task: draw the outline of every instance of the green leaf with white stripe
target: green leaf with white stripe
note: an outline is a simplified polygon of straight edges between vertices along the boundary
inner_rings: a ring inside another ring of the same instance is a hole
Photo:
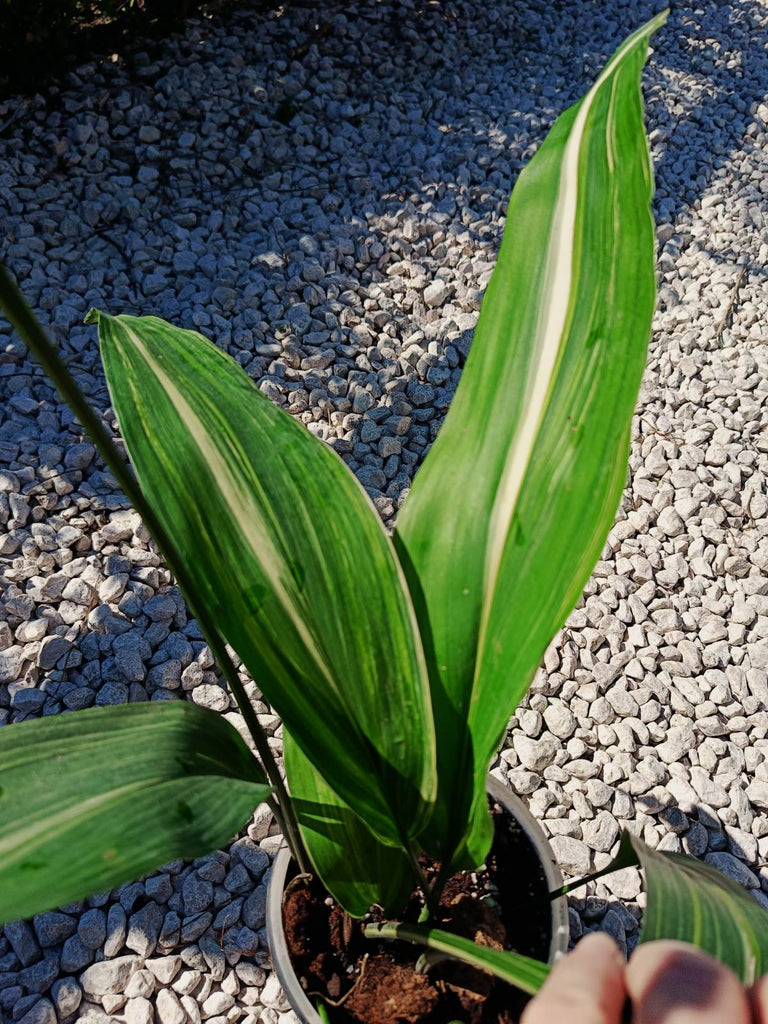
[[[221,635],[231,644],[306,756],[321,769],[328,782],[377,834],[394,843],[419,832],[435,794],[434,735],[424,659],[414,613],[394,550],[366,493],[337,455],[263,395],[236,362],[196,332],[182,330],[154,317],[110,316],[93,312],[89,319],[98,320],[102,354],[114,408],[141,487],[174,544],[177,558],[196,572],[196,602],[208,608]]]
[[[639,84],[649,37],[666,19],[663,13],[628,38],[611,59],[588,94],[558,119],[539,151],[521,173],[511,197],[501,252],[486,294],[470,354],[447,418],[400,514],[395,537],[420,620],[429,668],[438,738],[439,812],[422,838],[431,854],[466,867],[482,862],[492,839],[484,787],[486,770],[512,712],[528,688],[548,643],[577,601],[612,524],[626,475],[631,419],[645,363],[655,297],[653,225],[650,210],[652,178]]]
[[[531,995],[535,995],[542,986],[550,970],[550,965],[511,951],[499,950],[480,945],[462,936],[427,926],[387,923],[366,925],[364,937],[374,940],[381,939],[407,941],[423,945],[432,950],[455,958],[473,967],[486,971]]]
[[[644,871],[647,902],[643,915],[640,942],[649,942],[658,939],[674,939],[695,945],[728,965],[747,986],[768,971],[768,913],[747,890],[712,866],[692,857],[655,851],[637,838],[625,833],[618,859],[622,867],[631,861],[630,848]]]
[[[403,908],[415,885],[409,861],[402,848],[384,844],[369,830],[365,824],[333,790],[305,757],[285,729],[283,735],[286,771],[302,837],[314,868],[327,890],[351,917],[362,918],[373,905],[381,906],[387,914],[396,914]]]
[[[246,822],[253,811],[270,794],[262,770],[235,729],[220,716],[184,701],[95,709],[11,725],[0,729],[0,923],[26,917],[127,882],[172,860],[201,856],[225,844]]]

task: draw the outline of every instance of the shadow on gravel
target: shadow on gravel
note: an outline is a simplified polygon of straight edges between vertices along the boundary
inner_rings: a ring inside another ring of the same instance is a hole
[[[594,931],[603,931],[612,937],[626,956],[631,955],[638,943],[641,919],[636,918],[627,907],[627,903],[636,905],[632,899],[591,895],[584,897],[568,896],[570,926],[571,924],[570,949],[574,947],[581,938]],[[604,886],[599,891],[605,892]],[[628,869],[634,871],[638,869]]]
[[[740,147],[755,119],[749,108],[763,101],[768,91],[768,57],[763,30],[757,22],[757,4],[752,0],[732,0],[728,4],[717,0],[703,0],[695,4],[675,5],[667,26],[659,38],[653,60],[666,77],[669,68],[688,69],[697,81],[694,94],[670,84],[667,107],[679,102],[686,113],[667,115],[674,125],[666,138],[661,156],[656,165],[657,205],[669,220],[674,220],[699,199],[717,172],[729,163],[730,154]],[[714,60],[727,55],[726,66],[714,66]]]
[[[459,132],[469,141],[481,139],[493,153],[508,157],[515,173],[530,155],[505,148],[519,123],[526,122],[541,141],[554,118],[586,91],[608,55],[617,47],[627,32],[663,6],[663,1],[637,4],[632,23],[607,16],[603,6],[585,19],[582,6],[569,19],[569,0],[559,4],[555,23],[560,29],[552,32],[551,5],[539,0],[492,4],[488,14],[500,29],[496,50],[492,53],[477,39],[470,5],[461,0],[442,3],[419,3],[384,27],[374,8],[357,16],[370,23],[372,35],[381,35],[383,48],[397,46],[406,75],[393,73],[384,59],[380,66],[355,65],[356,103],[364,104],[376,99],[393,101],[416,83],[429,83],[437,97],[422,123],[426,142],[430,128],[442,124],[445,134]],[[716,171],[723,167],[754,121],[750,107],[768,94],[768,58],[756,0],[702,0],[696,3],[674,3],[668,24],[654,38],[653,66],[669,81],[665,113],[655,99],[650,104],[651,120],[665,129],[656,165],[657,203],[670,220],[697,201]],[[303,43],[287,42],[286,56],[301,60],[312,46],[349,64],[343,43],[324,20],[339,7],[303,8],[296,3],[292,12],[300,18],[306,9]],[[489,94],[498,89],[498,72],[506,73],[520,105],[513,122],[508,116],[493,117],[493,101],[474,111],[466,103],[467,84],[487,80]],[[387,145],[382,145],[382,163],[390,162],[394,187],[417,190],[423,182],[401,177]],[[672,79],[675,72],[687,73],[696,80],[679,87]],[[545,57],[546,76],[536,72]],[[506,195],[514,181],[507,179],[502,190]],[[726,58],[725,66],[715,66],[715,60]],[[450,186],[450,175],[441,182]]]
[[[701,859],[753,893],[761,906],[768,907],[768,900],[762,890],[755,863],[758,858],[757,841],[750,831],[752,814],[744,793],[743,807],[737,812],[731,805],[724,812],[724,820],[720,818],[716,809],[702,802],[690,784],[676,777],[668,784],[676,789],[674,794],[664,785],[655,787],[650,793],[633,796],[636,818],[650,818],[656,836],[662,833],[658,849],[670,853],[683,853]],[[574,890],[568,897],[572,930],[571,945],[590,930],[605,931],[617,941],[623,952],[630,954],[637,944],[642,923],[642,908],[636,918],[639,903],[644,906],[646,890],[642,874],[638,867],[628,867]]]
[[[555,6],[544,0],[501,0],[489,5],[483,26],[472,21],[477,7],[465,0],[417,1],[385,18],[378,4],[351,6],[335,1],[320,5],[291,3],[280,19],[258,7],[232,15],[232,31],[257,38],[267,17],[277,25],[268,65],[248,65],[247,55],[241,72],[253,86],[247,108],[227,125],[233,154],[247,142],[257,116],[263,124],[263,162],[252,169],[233,161],[217,175],[204,174],[198,161],[183,183],[173,167],[179,154],[173,143],[153,158],[158,180],[145,191],[159,201],[161,242],[174,246],[174,228],[191,204],[203,200],[225,221],[215,244],[218,256],[246,237],[254,253],[295,249],[301,235],[312,235],[315,212],[322,210],[325,235],[338,244],[376,236],[387,259],[401,259],[391,225],[405,210],[419,230],[437,216],[443,233],[465,238],[467,258],[492,265],[500,241],[505,207],[514,180],[557,115],[585,92],[605,60],[629,30],[660,8],[661,1],[640,0],[632,6],[632,25],[625,16],[565,0]],[[655,126],[658,220],[674,222],[694,203],[746,136],[753,121],[750,107],[768,94],[768,60],[759,31],[757,0],[705,1],[677,5],[666,28],[659,33],[646,79],[650,120]],[[113,201],[103,203],[96,224],[86,220],[79,200],[73,197],[74,247],[86,274],[103,255],[120,258],[129,288],[117,299],[113,282],[72,301],[80,315],[92,304],[138,313],[154,312],[184,322],[187,314],[175,312],[177,284],[143,295],[143,285],[152,265],[135,259],[127,242],[137,248],[144,244],[127,210]],[[247,289],[284,291],[284,267],[252,266],[224,281],[214,275],[194,300],[209,308],[219,284],[234,288],[239,298],[223,317],[235,319],[248,305]],[[227,76],[217,78],[210,60],[189,79],[190,100],[178,129],[197,130],[204,115],[196,103],[215,82],[222,111],[242,102]],[[157,69],[126,56],[131,101],[156,116],[168,67],[159,62]],[[358,135],[356,146],[349,132],[325,180],[301,154],[307,134],[332,140],[341,120]],[[314,94],[312,70],[319,55],[332,58],[333,74],[355,82],[340,104]],[[93,334],[65,320],[57,336],[90,373],[98,366]],[[389,313],[394,340],[402,346],[425,315],[406,305]],[[308,68],[307,97],[293,101],[284,89],[282,68]],[[345,36],[344,18],[362,22],[371,47],[358,56]],[[424,264],[427,277],[433,281],[441,263],[418,239],[404,254]],[[417,86],[433,98],[419,122],[399,123],[403,111],[412,109]],[[143,160],[132,145],[110,147],[129,164],[130,177],[139,180]],[[463,363],[472,329],[460,322],[455,341]],[[61,161],[51,163],[50,178],[60,190],[69,170]],[[59,109],[75,82],[45,100],[49,110]],[[431,442],[444,415],[447,400],[426,427]],[[270,358],[248,369],[257,380],[269,374]],[[41,145],[27,124],[18,133],[32,149]],[[306,171],[286,188],[282,172],[300,167]],[[457,370],[438,356],[433,368],[440,375]],[[269,216],[264,196],[280,202],[280,216]],[[354,310],[365,326],[370,319],[361,297]],[[714,57],[726,51],[728,66],[714,67]],[[293,196],[296,210],[286,214],[282,200]],[[98,194],[101,184],[96,175],[84,180]],[[364,289],[375,283],[375,273],[361,275]],[[696,82],[679,85],[678,74],[688,72]],[[378,138],[373,166],[370,133]],[[268,342],[276,339],[275,324],[268,324]],[[227,343],[217,326],[208,332]],[[100,387],[93,399],[108,399]],[[0,239],[0,259],[8,246]],[[183,58],[194,69],[195,56]]]

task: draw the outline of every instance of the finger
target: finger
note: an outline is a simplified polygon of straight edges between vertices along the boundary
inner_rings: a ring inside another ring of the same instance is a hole
[[[521,1020],[521,1024],[554,1024],[566,1021],[570,1024],[619,1024],[626,995],[623,977],[625,961],[615,943],[606,934],[596,933],[586,937],[554,968],[541,990],[528,1006]]]
[[[631,959],[626,971],[626,983],[633,1006],[633,1024],[750,1024],[751,1017],[747,995],[735,974],[708,955],[687,944],[669,941],[656,941],[639,947]]]
[[[754,1024],[768,1024],[768,974],[758,979],[749,991]]]

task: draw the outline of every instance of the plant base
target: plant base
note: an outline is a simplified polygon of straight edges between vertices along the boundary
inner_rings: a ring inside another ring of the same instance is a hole
[[[425,973],[415,968],[423,949],[407,943],[373,942],[364,938],[362,923],[351,919],[329,897],[317,880],[298,879],[292,864],[282,900],[281,937],[285,955],[273,945],[273,956],[280,978],[300,1017],[308,1024],[319,1022],[315,1007],[322,1003],[332,1024],[441,1024],[456,1020],[470,1024],[512,1024],[519,1020],[527,996],[479,971],[447,959],[436,963]],[[509,948],[546,961],[567,944],[567,929],[563,927],[564,900],[552,904],[547,895],[558,881],[550,859],[542,860],[527,831],[507,809],[491,799],[495,828],[494,844],[484,872],[461,872],[449,880],[442,897],[440,926],[497,948]],[[424,903],[416,892],[401,919],[416,921]],[[433,865],[424,864],[428,875],[434,870]],[[294,986],[301,983],[299,998]],[[504,790],[505,804],[510,793]]]

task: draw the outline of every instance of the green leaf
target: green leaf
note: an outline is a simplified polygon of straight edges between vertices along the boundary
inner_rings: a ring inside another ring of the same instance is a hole
[[[675,939],[693,944],[728,965],[748,986],[768,970],[768,913],[744,888],[715,868],[692,857],[655,851],[639,839],[624,832],[619,857],[621,867],[626,866],[632,851],[645,874],[647,905],[643,913],[640,942],[649,942],[658,939]]]
[[[424,661],[415,618],[395,553],[380,520],[361,486],[334,452],[267,399],[233,360],[196,332],[179,329],[153,317],[110,316],[93,312],[89,320],[97,320],[109,388],[125,442],[143,492],[175,545],[179,560],[197,570],[198,596],[305,754],[346,802],[381,836],[393,843],[419,832],[435,794],[434,735]]]
[[[171,860],[199,856],[218,848],[235,834],[270,791],[260,767],[235,729],[218,715],[181,701],[95,709],[21,723],[0,728],[0,922],[23,918],[129,881]]]
[[[467,867],[482,862],[492,837],[484,793],[485,772],[513,711],[530,684],[548,643],[574,606],[606,540],[626,477],[631,419],[645,363],[655,297],[653,225],[650,210],[652,178],[639,85],[649,37],[667,18],[662,13],[628,38],[611,59],[588,94],[557,120],[543,145],[519,177],[511,198],[501,251],[483,305],[471,352],[447,418],[400,514],[395,538],[417,609],[429,667],[438,737],[439,813],[422,839],[430,853],[443,860],[464,844],[454,863]]]
[[[400,848],[382,843],[325,781],[303,754],[288,732],[284,730],[283,737],[286,771],[302,837],[315,871],[329,892],[349,915],[362,918],[373,904],[380,906],[389,914],[395,914],[403,908],[413,888],[413,876],[408,858]]]
[[[143,523],[162,552],[196,618],[215,659],[235,699],[279,804],[272,805],[274,812],[298,861],[303,862],[298,831],[284,784],[265,731],[259,724],[257,716],[223,640],[219,635],[209,610],[198,600],[194,565],[188,566],[180,559],[174,545],[146,499],[126,461],[75,380],[58,350],[48,337],[5,267],[0,262],[0,308],[51,380],[78,420],[94,442],[102,458],[123,491],[141,516]],[[87,318],[90,322],[95,315],[92,311]]]
[[[331,1024],[327,1009],[325,1004],[319,997],[315,1001],[315,1008],[317,1013],[321,1020],[322,1024]]]
[[[506,982],[532,995],[538,992],[550,971],[550,965],[510,951],[498,950],[480,945],[466,938],[441,930],[425,926],[386,923],[366,925],[365,936],[370,939],[386,939],[410,941],[454,957],[472,966],[486,971]]]

